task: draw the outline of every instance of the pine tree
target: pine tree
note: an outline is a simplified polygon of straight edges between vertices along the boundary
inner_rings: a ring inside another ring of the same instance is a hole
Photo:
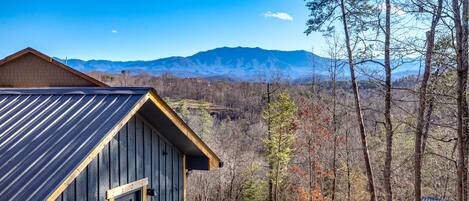
[[[275,201],[279,200],[280,188],[286,178],[288,165],[290,161],[292,153],[292,146],[294,141],[296,128],[295,121],[295,116],[297,109],[296,105],[287,93],[282,92],[278,95],[276,100],[270,103],[263,112],[263,118],[265,121],[269,120],[271,127],[271,133],[270,137],[264,140],[267,151],[266,157],[269,164],[272,168],[269,173],[269,178],[273,185],[272,199]]]

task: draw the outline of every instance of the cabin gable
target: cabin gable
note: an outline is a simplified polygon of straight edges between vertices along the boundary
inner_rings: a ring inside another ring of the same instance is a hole
[[[95,86],[94,84],[63,69],[58,67],[54,64],[46,61],[31,53],[28,53],[24,55],[0,66],[0,87],[42,87],[65,86]]]
[[[27,48],[5,58],[0,61],[0,87],[12,87],[16,88],[27,87],[101,87],[108,86],[103,83],[68,66],[31,48]]]
[[[147,201],[160,200],[183,201],[184,177],[184,157],[182,153],[153,127],[143,116],[136,114],[125,125],[101,151],[59,196],[56,201],[77,201],[81,200],[98,201],[107,200],[106,191],[133,182],[146,178],[148,181],[147,189],[153,189],[157,196],[147,196]]]

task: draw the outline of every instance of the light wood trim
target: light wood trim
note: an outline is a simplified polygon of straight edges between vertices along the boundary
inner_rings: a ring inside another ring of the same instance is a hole
[[[148,96],[144,95],[135,105],[127,115],[110,131],[98,145],[96,145],[94,149],[87,156],[65,179],[50,195],[47,199],[47,201],[54,201],[73,181],[87,166],[101,151],[113,138],[126,123],[134,116],[144,103],[148,100]]]
[[[183,175],[182,173],[183,183],[182,181],[183,185],[183,194],[182,201],[186,201],[186,156],[184,153],[182,161],[182,171]]]
[[[107,87],[108,85],[83,73],[72,68],[40,52],[32,48],[28,47],[11,55],[4,58],[4,59],[0,60],[0,66],[4,64],[12,61],[28,53],[35,55],[40,58],[61,68],[68,72],[69,72],[96,85],[100,87]]]
[[[146,191],[148,183],[148,178],[145,178],[140,180],[123,185],[106,191],[106,199],[108,199],[108,201],[114,200],[114,198],[115,198],[128,193],[134,191],[141,189],[141,193],[143,201],[146,201]]]
[[[142,188],[141,194],[142,196],[142,201],[147,201],[147,185],[144,185]]]
[[[218,169],[220,160],[218,157],[200,138],[174,111],[152,90],[148,95],[150,100],[177,126],[179,130],[181,130],[183,134],[187,136],[196,146],[199,149],[203,152],[205,156],[207,156],[209,161],[208,168],[209,170]]]

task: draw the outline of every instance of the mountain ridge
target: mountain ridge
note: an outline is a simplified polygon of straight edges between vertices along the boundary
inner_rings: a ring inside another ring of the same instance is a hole
[[[192,55],[184,57],[180,56],[174,56],[151,60],[119,61],[104,60],[94,59],[90,60],[70,59],[64,60],[59,58],[58,60],[80,71],[99,71],[111,73],[120,73],[123,69],[134,73],[145,72],[155,75],[160,75],[166,73],[170,73],[178,77],[226,78],[231,80],[248,81],[256,81],[273,79],[280,77],[284,79],[292,81],[303,80],[308,80],[312,77],[313,73],[318,77],[323,77],[328,75],[328,69],[331,63],[331,59],[319,56],[311,52],[303,50],[293,50],[289,51],[275,50],[268,50],[257,47],[252,48],[248,47],[222,47],[199,52]],[[398,74],[406,75],[412,72],[404,72]],[[344,70],[343,73],[345,77],[348,71]],[[415,69],[409,69],[414,73]]]

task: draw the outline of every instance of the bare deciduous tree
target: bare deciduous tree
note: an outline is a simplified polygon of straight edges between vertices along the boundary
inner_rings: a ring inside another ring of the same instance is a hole
[[[430,118],[424,119],[426,109],[427,110],[431,111],[431,107],[427,109],[427,86],[431,75],[433,54],[435,43],[435,39],[436,29],[441,17],[442,10],[443,4],[443,0],[438,0],[436,11],[433,15],[432,18],[430,30],[426,34],[426,48],[425,52],[424,73],[421,81],[419,93],[419,100],[417,118],[417,124],[415,132],[415,140],[414,167],[415,171],[414,180],[414,201],[420,201],[422,196],[421,191],[421,175],[422,155],[425,145],[422,145],[427,141],[423,139],[424,127]]]
[[[468,126],[469,118],[466,94],[467,93],[468,63],[468,24],[469,18],[468,14],[469,10],[469,0],[452,0],[453,19],[455,30],[456,53],[457,67],[457,127],[458,149],[458,167],[457,165],[458,179],[457,192],[459,201],[467,201],[467,149]]]

